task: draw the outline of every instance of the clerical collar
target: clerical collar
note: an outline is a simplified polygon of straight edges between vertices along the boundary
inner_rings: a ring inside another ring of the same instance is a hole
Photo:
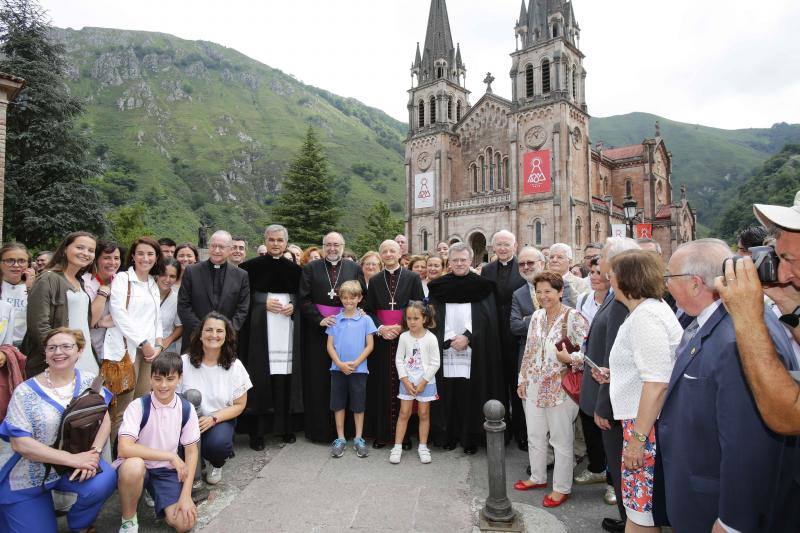
[[[395,274],[401,267],[402,269],[401,265],[398,264],[394,269],[385,268],[385,270],[392,274]]]
[[[503,262],[503,261],[498,259],[498,262],[503,266],[508,266],[513,260],[513,255],[512,258],[507,261]]]
[[[278,260],[282,258],[284,256],[282,255],[275,256],[269,255],[269,256],[274,260]]]
[[[223,264],[217,264],[213,263],[210,259],[208,261],[212,269],[219,269],[223,267],[227,264],[227,262],[221,263]]]
[[[326,258],[325,261],[331,265],[335,267],[341,262],[341,259],[340,259],[336,261],[332,261]]]

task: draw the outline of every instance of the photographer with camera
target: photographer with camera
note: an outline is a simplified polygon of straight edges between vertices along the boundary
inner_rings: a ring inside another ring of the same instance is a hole
[[[781,322],[788,325],[795,340],[800,340],[800,240],[800,193],[797,193],[792,207],[754,204],[754,214],[776,239],[773,260],[778,259],[776,286],[763,288],[759,275],[770,269],[757,269],[753,259],[745,257],[737,261],[725,260],[724,275],[715,279],[715,286],[732,319],[743,370],[759,411],[766,424],[777,433],[785,435],[800,435],[800,386],[788,371],[796,369],[796,361],[788,361],[788,367],[779,356],[765,323],[763,310],[765,293],[773,300],[782,313]],[[800,531],[800,511],[796,503],[800,498],[800,444],[796,438],[789,440],[781,457],[776,457],[781,463],[781,480],[773,499],[772,527],[774,531]],[[767,257],[753,255],[760,266]]]

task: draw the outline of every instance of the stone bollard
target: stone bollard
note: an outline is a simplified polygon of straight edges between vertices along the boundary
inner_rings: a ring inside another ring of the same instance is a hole
[[[198,450],[198,457],[194,475],[194,481],[192,489],[192,500],[196,503],[205,499],[208,497],[208,492],[202,480],[202,472],[201,474],[202,464],[201,443],[199,440],[197,444]],[[201,416],[201,409],[202,395],[197,389],[190,389],[183,392],[183,397],[193,405],[198,418]]]
[[[505,409],[502,403],[496,400],[490,400],[485,403],[483,410],[486,420],[484,427],[486,431],[487,461],[488,469],[489,495],[480,514],[479,528],[483,531],[504,531],[519,532],[523,530],[518,513],[514,510],[506,492],[505,447],[505,433],[506,425],[504,421]]]

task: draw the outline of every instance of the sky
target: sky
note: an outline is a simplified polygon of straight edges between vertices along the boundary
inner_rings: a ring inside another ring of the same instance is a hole
[[[591,116],[603,117],[639,111],[656,114],[673,120],[729,129],[770,126],[777,122],[800,123],[800,39],[796,38],[800,17],[800,1],[778,0],[763,3],[750,0],[572,0],[580,30],[580,47],[585,56],[587,102]],[[410,69],[417,42],[424,43],[430,0],[304,0],[300,1],[202,0],[39,0],[56,26],[77,29],[88,26],[164,32],[186,39],[212,41],[237,50],[261,62],[295,76],[299,80],[346,97],[353,97],[406,122]],[[510,54],[515,49],[514,28],[522,0],[450,0],[447,4],[453,40],[460,44],[473,104],[485,93],[484,76],[490,71],[495,78],[493,92],[510,99]]]

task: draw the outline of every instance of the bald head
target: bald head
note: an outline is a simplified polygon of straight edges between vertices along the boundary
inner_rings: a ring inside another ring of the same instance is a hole
[[[231,252],[232,236],[229,232],[222,230],[218,230],[212,234],[209,240],[209,259],[213,264],[220,265],[226,262]]]
[[[337,232],[329,232],[323,239],[323,251],[325,259],[333,263],[337,262],[342,258],[342,254],[344,250],[345,241],[343,236]]]
[[[399,259],[401,255],[401,246],[394,240],[384,240],[379,247],[379,254],[385,268],[389,270],[394,270],[399,264]]]
[[[668,264],[668,281],[667,288],[676,300],[677,305],[690,315],[696,316],[719,297],[714,288],[714,281],[717,276],[721,275],[723,262],[732,255],[730,249],[723,241],[716,239],[701,239],[681,245],[671,257]]]
[[[509,262],[516,252],[516,239],[513,233],[507,230],[500,230],[493,235],[492,242],[492,250],[497,256],[498,260],[504,263]]]

